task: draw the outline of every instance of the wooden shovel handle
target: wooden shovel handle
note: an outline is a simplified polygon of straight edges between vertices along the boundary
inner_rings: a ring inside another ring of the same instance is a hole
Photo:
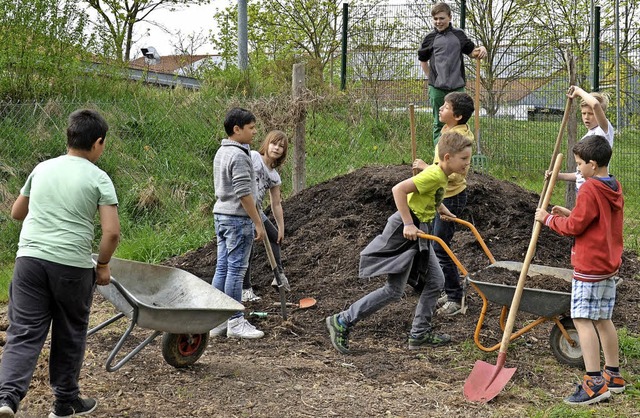
[[[415,111],[414,104],[409,104],[410,126],[411,141],[412,155],[412,164],[417,158],[417,147],[416,130]],[[418,169],[415,168],[411,171],[414,176],[418,173]]]
[[[571,98],[567,98],[564,112],[561,124],[554,147],[553,152],[549,166],[548,170],[552,170],[554,166],[555,161],[560,149],[561,144],[568,121],[569,115],[571,110],[572,100]],[[538,204],[538,208],[542,207],[542,202],[546,192],[550,180],[545,178],[545,180]]]
[[[480,117],[479,119],[480,112],[480,84],[481,60],[478,58],[476,61],[475,87],[475,101],[474,105],[475,109],[474,126],[474,131],[477,144],[477,154],[481,154],[480,141]]]
[[[521,298],[523,292],[525,279],[536,249],[537,240],[541,229],[541,223],[536,221],[533,230],[532,235],[519,278],[510,308],[500,348],[500,353],[506,353],[515,321]],[[538,207],[547,207],[549,203],[562,162],[563,158],[563,154],[558,154],[553,167],[553,173],[549,180],[547,189],[544,194],[542,206]]]

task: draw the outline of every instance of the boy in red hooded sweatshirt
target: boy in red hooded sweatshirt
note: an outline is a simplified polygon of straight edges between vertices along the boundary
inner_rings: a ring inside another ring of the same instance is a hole
[[[565,403],[587,405],[610,398],[611,392],[618,393],[625,391],[625,382],[619,372],[619,347],[616,329],[611,319],[616,295],[614,276],[618,273],[623,249],[623,211],[624,201],[620,183],[608,173],[608,166],[611,156],[611,148],[606,139],[597,134],[585,138],[574,146],[573,151],[578,169],[587,180],[578,192],[576,205],[573,210],[554,205],[550,214],[544,209],[536,209],[535,219],[562,235],[573,236],[575,240],[571,252],[571,263],[574,268],[572,284],[571,314],[579,339],[586,370],[582,384],[578,384],[574,394],[564,399]],[[605,360],[604,372],[600,368],[600,342]]]

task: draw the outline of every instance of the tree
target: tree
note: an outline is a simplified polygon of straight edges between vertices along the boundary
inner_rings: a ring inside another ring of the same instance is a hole
[[[19,100],[45,97],[62,92],[74,85],[73,81],[81,70],[81,62],[85,49],[91,42],[91,38],[85,32],[86,16],[73,0],[13,0],[0,3],[0,67],[0,100]]]
[[[197,55],[197,51],[202,47],[208,43],[208,36],[202,31],[185,35],[182,31],[177,31],[175,40],[170,43],[173,48],[173,54],[180,57],[181,63],[183,65],[181,74],[190,77],[197,77],[212,64],[208,61],[202,62],[203,61],[193,62],[192,58]]]
[[[482,64],[483,72],[481,82],[485,92],[481,102],[482,107],[492,116],[496,115],[504,98],[505,93],[511,89],[514,83],[524,80],[546,78],[554,71],[552,67],[540,62],[540,56],[545,47],[545,41],[536,36],[533,22],[537,12],[535,8],[527,7],[523,0],[467,0],[467,31],[472,39],[487,49],[487,60]]]
[[[89,7],[97,13],[99,19],[95,29],[102,37],[104,53],[122,62],[129,61],[131,57],[131,50],[134,40],[134,31],[136,23],[145,21],[164,29],[159,23],[150,20],[150,16],[154,11],[164,9],[175,10],[182,6],[208,4],[211,0],[91,0],[85,0]]]
[[[249,28],[248,32],[250,55],[254,65],[261,60],[272,62],[306,61],[313,78],[322,80],[325,67],[339,48],[342,28],[342,0],[259,0],[248,5]],[[213,42],[227,60],[236,56],[237,48],[237,6],[233,5],[215,14],[215,18],[221,33]],[[363,0],[361,1],[351,1],[351,5],[359,3],[365,6],[373,7],[383,0]],[[349,23],[350,27],[358,23],[355,19]],[[286,69],[290,73],[290,67]]]

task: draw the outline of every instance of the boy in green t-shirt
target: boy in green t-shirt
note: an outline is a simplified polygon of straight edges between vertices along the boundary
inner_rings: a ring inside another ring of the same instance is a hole
[[[462,312],[462,299],[464,295],[464,290],[460,280],[458,268],[442,246],[434,242],[434,249],[445,277],[444,288],[444,294],[438,299],[436,315],[452,316]],[[439,119],[444,125],[442,132],[456,132],[474,142],[474,135],[466,123],[473,114],[475,107],[472,97],[464,92],[451,92],[445,96],[445,101],[439,111]],[[449,177],[443,203],[454,215],[461,215],[467,203],[466,175],[453,172]],[[456,223],[442,220],[437,214],[433,223],[433,234],[439,237],[449,247],[455,232]],[[409,284],[419,292],[424,284],[422,278],[410,276]],[[413,164],[414,168],[421,170],[427,167],[427,163],[417,158]],[[438,143],[435,147],[434,165],[439,162],[438,153]]]
[[[359,277],[364,278],[387,274],[388,278],[384,286],[366,295],[354,303],[344,311],[326,318],[326,323],[333,346],[341,353],[349,354],[349,332],[356,323],[402,297],[409,276],[412,270],[418,269],[425,278],[425,285],[416,308],[409,339],[409,349],[417,349],[423,346],[433,346],[450,342],[450,335],[435,333],[431,324],[431,320],[436,303],[444,282],[444,277],[433,248],[429,240],[417,239],[420,231],[429,233],[436,211],[443,215],[453,216],[441,203],[447,186],[448,176],[454,172],[464,174],[470,164],[473,142],[458,133],[447,133],[442,136],[439,143],[440,164],[430,166],[417,175],[395,185],[392,191],[397,210],[388,220],[382,234],[377,236],[361,253]]]
[[[55,399],[50,418],[89,414],[97,407],[97,400],[90,398],[81,398],[78,380],[84,358],[90,310],[95,285],[107,286],[110,282],[109,262],[119,242],[120,232],[116,192],[110,177],[95,164],[105,150],[108,125],[102,116],[94,110],[80,109],[70,114],[67,130],[67,154],[39,163],[31,172],[12,207],[11,216],[22,223],[18,248],[9,294],[7,341],[0,364],[0,417],[13,417],[26,394],[40,354],[50,329],[51,341],[49,352],[49,380]],[[99,214],[102,235],[99,246],[95,269],[92,254],[95,213]]]

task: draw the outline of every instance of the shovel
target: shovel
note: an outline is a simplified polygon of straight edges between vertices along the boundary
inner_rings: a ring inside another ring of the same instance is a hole
[[[265,236],[263,240],[265,250],[277,284],[280,299],[281,311],[281,315],[284,321],[287,319],[287,311],[286,292],[283,286],[283,281],[281,277],[281,272],[279,271],[271,245],[267,236]],[[262,227],[264,231],[264,225],[261,219]]]
[[[506,356],[508,346],[515,321],[529,267],[534,255],[539,234],[542,226],[540,222],[535,221],[530,242],[523,265],[513,297],[504,331],[496,365],[494,366],[486,362],[477,360],[471,373],[464,385],[464,396],[468,401],[487,402],[492,399],[504,388],[515,372],[517,368],[505,368]],[[548,206],[562,162],[563,154],[557,154],[552,175],[549,180],[543,198],[542,203],[538,208]]]
[[[488,161],[486,156],[481,153],[480,128],[480,120],[479,116],[480,110],[480,75],[481,63],[480,59],[476,59],[476,66],[475,89],[475,96],[474,105],[475,109],[474,126],[475,134],[477,145],[476,154],[472,156],[472,166],[482,172],[483,172],[487,169]]]
[[[311,297],[307,297],[300,299],[298,303],[293,303],[287,302],[286,304],[287,306],[296,308],[301,309],[306,309],[312,307],[316,305],[316,299]],[[278,307],[281,303],[277,302],[273,304]]]

